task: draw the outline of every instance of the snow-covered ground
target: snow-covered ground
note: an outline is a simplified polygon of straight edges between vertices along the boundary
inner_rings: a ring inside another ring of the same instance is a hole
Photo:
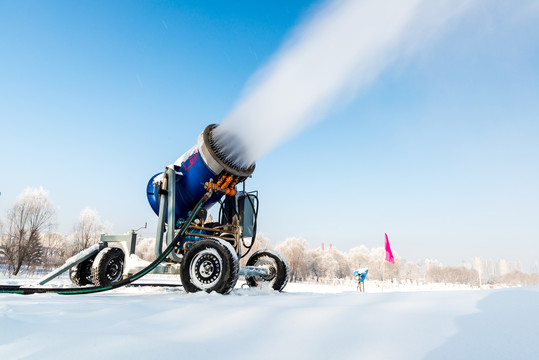
[[[180,288],[131,287],[93,295],[66,296],[51,294],[22,295],[0,294],[0,359],[228,359],[536,359],[539,353],[539,287],[489,290],[413,291],[412,287],[399,290],[369,286],[367,281],[366,293],[358,293],[353,288],[290,283],[282,294],[267,290],[238,288],[229,296],[201,293],[187,294]],[[1,283],[20,281],[16,279],[0,278]],[[428,290],[433,288],[423,287],[416,290]]]

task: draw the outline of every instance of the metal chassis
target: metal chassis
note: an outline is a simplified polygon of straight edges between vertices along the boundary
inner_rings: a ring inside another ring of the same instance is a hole
[[[182,174],[167,166],[161,186],[159,215],[157,229],[155,249],[156,256],[161,255],[163,240],[166,235],[166,245],[170,244],[175,237],[175,231],[165,230],[166,224],[171,228],[170,224],[176,223],[175,212],[176,176],[182,176]],[[241,257],[241,247],[240,245],[241,231],[238,218],[233,225],[223,225],[213,228],[205,227],[203,222],[201,225],[190,224],[184,236],[211,237],[218,237],[226,241],[230,242],[239,258]],[[169,273],[174,273],[179,274],[180,269],[177,265],[182,262],[182,257],[173,251],[170,255],[174,263],[162,263],[152,272]],[[264,266],[260,267],[250,266],[240,266],[239,271],[239,275],[248,276],[266,276],[270,275],[270,270]],[[232,235],[233,239],[221,236],[190,233],[189,229],[196,230],[204,230],[217,232]],[[158,271],[162,267],[166,267],[166,271]]]

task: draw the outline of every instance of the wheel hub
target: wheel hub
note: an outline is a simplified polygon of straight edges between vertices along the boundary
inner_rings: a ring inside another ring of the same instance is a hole
[[[212,251],[203,251],[196,255],[191,264],[190,270],[192,281],[194,280],[200,288],[204,289],[209,288],[218,281],[221,275],[221,259]]]
[[[107,267],[107,273],[106,273],[108,280],[113,281],[118,280],[121,276],[121,274],[123,270],[123,263],[118,259],[111,259]]]
[[[256,276],[256,277],[258,281],[262,280],[268,282],[274,279],[276,275],[276,265],[272,259],[262,258],[255,263],[255,266],[261,267],[265,267],[269,270],[269,274],[267,275],[262,275]]]
[[[203,262],[200,268],[200,273],[202,277],[207,278],[211,276],[214,270],[214,267],[212,262],[208,260],[207,260]]]

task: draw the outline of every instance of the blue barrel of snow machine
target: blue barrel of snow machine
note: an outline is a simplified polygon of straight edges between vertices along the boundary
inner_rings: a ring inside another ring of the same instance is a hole
[[[204,131],[199,135],[197,144],[174,162],[175,169],[183,175],[177,176],[176,191],[176,206],[175,211],[176,219],[186,219],[188,214],[206,192],[203,184],[211,179],[215,181],[223,175],[230,175],[238,179],[238,183],[243,181],[254,171],[255,163],[245,168],[239,165],[233,161],[230,156],[217,148],[213,136],[213,130],[218,126],[213,124],[206,127]],[[158,173],[151,178],[147,186],[147,195],[150,205],[155,213],[159,215],[159,185],[163,177],[163,173]],[[214,193],[212,197],[207,201],[204,207],[208,209],[220,200],[223,195],[220,193]]]

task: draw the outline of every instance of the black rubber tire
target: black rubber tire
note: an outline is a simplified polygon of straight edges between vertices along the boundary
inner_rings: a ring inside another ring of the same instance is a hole
[[[268,267],[271,273],[269,276],[246,276],[246,282],[251,287],[262,287],[266,285],[277,291],[282,291],[288,282],[289,274],[289,266],[286,260],[279,252],[272,250],[259,250],[252,255],[248,260],[246,264],[248,266],[264,266]]]
[[[95,257],[94,255],[73,267],[69,271],[69,275],[72,283],[79,287],[92,284],[92,267]]]
[[[196,242],[192,245],[184,256],[181,265],[180,272],[183,288],[190,293],[201,291],[210,292],[214,291],[221,294],[227,294],[232,291],[238,279],[239,266],[238,257],[231,245],[221,239],[207,238]]]
[[[125,255],[122,249],[107,247],[98,253],[92,265],[92,281],[95,286],[108,286],[122,280]]]

